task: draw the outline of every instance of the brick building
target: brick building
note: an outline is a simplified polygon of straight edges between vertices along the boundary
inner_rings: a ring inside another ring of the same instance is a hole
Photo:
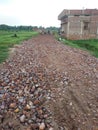
[[[97,39],[98,37],[98,10],[96,9],[85,9],[81,10],[64,10],[59,14],[58,19],[61,20],[61,31],[62,31],[64,36],[69,39],[92,39],[90,38],[95,39]]]

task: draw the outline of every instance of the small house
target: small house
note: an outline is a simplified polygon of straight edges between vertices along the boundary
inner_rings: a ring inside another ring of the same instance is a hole
[[[82,39],[97,39],[98,37],[98,10],[96,9],[91,9],[75,10],[67,10],[65,9],[59,14],[58,19],[59,20],[61,21],[61,32],[62,32],[64,37],[68,39],[75,39],[73,40]]]

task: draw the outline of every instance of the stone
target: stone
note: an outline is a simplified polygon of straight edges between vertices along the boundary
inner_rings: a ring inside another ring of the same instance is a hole
[[[40,108],[40,110],[38,110],[38,114],[40,115],[44,113],[43,112]]]
[[[40,86],[37,84],[34,86],[37,88]]]
[[[25,98],[21,97],[17,100],[22,103],[23,103],[24,99]]]
[[[33,102],[31,101],[29,101],[29,105],[32,109],[33,105]]]
[[[31,129],[33,128],[29,127],[25,130],[33,130]]]
[[[39,126],[39,130],[44,130],[45,128],[45,123],[41,123]]]
[[[20,90],[18,92],[20,97],[21,95],[22,97],[23,92],[24,91]]]
[[[81,130],[81,128],[78,128],[78,130]]]
[[[26,111],[27,109],[27,111],[31,109],[30,105],[27,104],[25,108]]]
[[[32,119],[34,122],[35,122],[37,118],[35,117],[37,116],[33,116]]]
[[[47,118],[49,116],[46,114],[45,113],[44,118]]]
[[[5,109],[5,105],[3,103],[0,107],[1,109]]]
[[[51,128],[50,126],[49,130],[53,130],[52,126]]]
[[[0,98],[4,97],[3,96],[3,94],[0,94]]]
[[[11,103],[9,107],[12,108],[16,108],[16,103]]]
[[[69,105],[72,106],[72,102],[71,101]]]
[[[30,125],[33,121],[32,120],[28,120],[28,122]]]
[[[34,93],[35,89],[35,85],[33,88],[31,88],[30,92],[33,93]]]
[[[34,102],[34,105],[38,105],[40,102],[37,98]]]
[[[73,120],[75,117],[75,116],[76,115],[72,114],[70,115]]]
[[[8,124],[9,128],[12,128],[13,126],[13,122],[9,122]]]
[[[24,115],[23,114],[20,118],[20,122],[25,122],[25,120],[26,116]]]
[[[19,108],[17,108],[17,110],[16,108],[14,112],[17,113],[19,112]]]

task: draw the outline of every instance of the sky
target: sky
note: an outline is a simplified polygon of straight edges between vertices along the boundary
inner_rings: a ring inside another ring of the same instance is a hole
[[[30,26],[28,25],[35,26],[40,26],[47,27],[52,26],[59,27],[60,25],[60,21],[58,20],[58,16],[63,10],[64,9],[98,9],[98,4],[97,0],[0,0],[0,24],[5,24],[14,26],[25,25]]]

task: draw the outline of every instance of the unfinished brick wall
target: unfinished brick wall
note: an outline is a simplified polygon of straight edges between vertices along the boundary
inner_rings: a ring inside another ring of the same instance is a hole
[[[68,22],[67,24],[63,24],[64,29],[63,27],[63,29],[67,38],[70,39],[87,39],[94,38],[98,38],[97,33],[98,35],[98,16],[80,16],[82,17],[76,16],[72,16],[68,18]],[[86,28],[87,23],[88,25]]]
[[[59,15],[59,19],[61,19],[61,24],[62,32],[63,30],[65,34],[62,35],[69,39],[87,39],[94,38],[94,39],[98,38],[98,10],[88,9],[86,10],[65,10],[66,15],[64,18],[64,10],[63,13],[63,18],[61,14]]]

